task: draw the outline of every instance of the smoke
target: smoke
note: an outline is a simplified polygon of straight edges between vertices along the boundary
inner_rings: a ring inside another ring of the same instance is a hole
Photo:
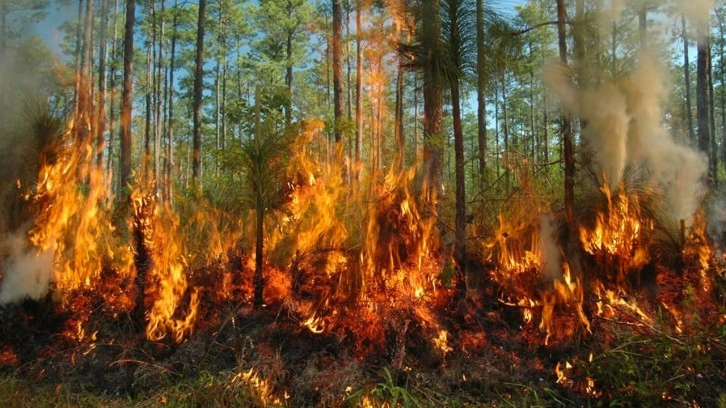
[[[53,249],[41,251],[31,245],[27,237],[28,230],[33,223],[32,210],[23,195],[31,191],[37,180],[42,149],[63,129],[61,115],[57,115],[50,104],[48,94],[61,90],[57,68],[57,59],[38,37],[28,37],[19,40],[7,41],[7,46],[0,58],[0,163],[0,217],[0,241],[0,304],[14,302],[28,297],[37,298],[46,293],[53,276]]]
[[[19,301],[28,298],[37,299],[46,294],[54,275],[54,248],[49,248],[41,252],[29,245],[24,228],[20,232],[11,234],[4,239],[0,245],[3,252],[10,255],[2,262],[2,279],[0,283],[0,305]]]
[[[542,266],[542,272],[546,278],[554,280],[560,278],[562,274],[562,265],[561,252],[558,245],[557,234],[558,224],[554,218],[550,213],[545,213],[540,215],[539,220],[539,227],[538,242],[541,254],[540,259]]]
[[[708,29],[710,13],[714,6],[714,0],[678,0],[676,5],[678,9],[686,18],[690,23],[699,29]]]
[[[548,67],[544,74],[544,82],[558,94],[566,110],[581,119],[583,143],[593,152],[594,168],[602,172],[606,182],[610,184],[611,191],[615,191],[627,168],[639,168],[648,183],[661,191],[664,197],[663,210],[675,220],[688,219],[695,213],[705,192],[704,179],[707,168],[707,160],[702,154],[691,147],[677,143],[665,125],[662,107],[668,94],[668,84],[665,71],[651,54],[643,53],[637,66],[632,72],[621,77],[602,81],[598,84],[579,89],[572,83],[570,71],[558,64]]]

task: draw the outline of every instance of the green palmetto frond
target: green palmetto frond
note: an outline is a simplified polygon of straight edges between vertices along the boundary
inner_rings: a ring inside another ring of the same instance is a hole
[[[441,18],[441,33],[434,46],[427,48],[425,38],[430,27],[420,27],[416,29],[416,35],[410,43],[395,42],[391,45],[404,60],[403,66],[408,69],[430,72],[448,84],[455,79],[462,80],[476,74],[476,3],[471,0],[439,0],[438,5]],[[521,39],[517,37],[510,23],[491,7],[484,9],[484,28],[486,35],[486,69],[481,75],[491,76],[505,67],[511,65],[521,50]],[[419,26],[423,13],[431,12],[424,2],[418,2],[411,7]]]

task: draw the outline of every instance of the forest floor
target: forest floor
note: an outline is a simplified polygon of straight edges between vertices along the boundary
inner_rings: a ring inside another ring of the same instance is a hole
[[[633,309],[620,308],[617,315],[595,315],[589,307],[590,330],[576,325],[577,316],[566,309],[558,310],[553,327],[562,331],[548,336],[518,308],[499,301],[494,292],[454,299],[453,290],[442,286],[420,298],[400,299],[381,290],[379,299],[369,299],[337,308],[337,328],[316,333],[295,314],[289,299],[275,298],[268,290],[266,307],[253,308],[250,302],[217,301],[203,295],[196,332],[179,344],[167,339],[153,343],[134,324],[130,314],[105,309],[97,292],[76,295],[76,312],[61,309],[50,297],[0,308],[0,407],[84,406],[139,407],[162,406],[327,406],[482,406],[486,407],[663,406],[726,407],[726,329],[723,299],[726,285],[720,277],[713,298],[723,303],[698,300],[693,289],[676,288],[683,296],[683,320],[673,325],[673,317],[655,305],[655,296],[648,292],[630,294],[637,299],[653,298],[655,320],[641,319]],[[680,283],[659,282],[661,295],[669,291],[664,286]]]

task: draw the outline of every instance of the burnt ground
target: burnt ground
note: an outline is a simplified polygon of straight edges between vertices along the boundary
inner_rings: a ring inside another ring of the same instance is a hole
[[[453,288],[442,287],[419,298],[406,298],[386,288],[364,300],[342,302],[320,310],[323,333],[315,333],[303,324],[299,304],[307,300],[298,293],[280,296],[276,275],[285,273],[269,268],[265,307],[253,309],[248,285],[239,285],[222,297],[220,283],[201,288],[200,316],[193,333],[178,344],[168,339],[157,342],[147,340],[142,327],[133,319],[133,284],[108,273],[102,290],[80,291],[71,296],[66,307],[48,297],[0,308],[0,375],[47,386],[124,401],[157,397],[172,386],[210,375],[234,379],[245,373],[267,382],[259,405],[274,399],[286,406],[360,406],[364,394],[391,396],[395,390],[407,390],[423,405],[512,406],[719,406],[726,396],[724,316],[718,307],[719,294],[691,306],[677,331],[669,315],[647,323],[626,307],[613,307],[610,314],[596,315],[594,305],[585,308],[592,324],[589,331],[580,326],[571,307],[556,308],[555,332],[548,337],[537,325],[540,313],[533,307],[533,321],[525,322],[521,308],[501,303],[494,284],[475,295],[456,298]],[[672,295],[682,304],[692,301],[681,274],[660,272],[660,289],[645,288],[631,297],[652,299],[644,309],[659,315],[654,305]],[[196,272],[197,282],[223,282],[224,268],[219,266]],[[243,261],[233,259],[229,264],[237,267],[230,282],[249,282]],[[554,369],[559,365],[565,374],[558,376]]]

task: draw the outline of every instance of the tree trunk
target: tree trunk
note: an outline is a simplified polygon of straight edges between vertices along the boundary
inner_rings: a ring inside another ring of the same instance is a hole
[[[123,201],[127,196],[126,186],[131,182],[130,178],[131,170],[131,151],[132,147],[131,138],[132,91],[133,77],[133,41],[135,17],[136,0],[127,0],[126,7],[126,16],[124,42],[124,58],[123,87],[121,109],[120,138],[120,147],[119,196]]]
[[[460,107],[459,85],[458,80],[454,80],[451,87],[452,109],[454,132],[455,172],[456,187],[455,208],[455,238],[454,257],[457,265],[461,271],[465,271],[466,259],[466,204],[465,181],[464,143]]]
[[[485,175],[486,165],[487,142],[486,127],[486,79],[485,66],[486,56],[484,26],[484,0],[476,0],[476,20],[477,68],[477,130],[479,169],[481,175]]]
[[[699,32],[699,38],[697,44],[697,53],[696,104],[698,131],[698,144],[699,148],[706,156],[709,160],[709,182],[713,181],[713,174],[710,173],[712,168],[710,164],[711,155],[710,154],[710,128],[708,106],[708,50],[709,46],[707,37],[703,32]]]
[[[564,112],[561,118],[561,136],[563,144],[565,167],[564,171],[565,181],[564,191],[566,223],[570,232],[574,233],[575,229],[574,216],[574,193],[575,165],[571,123],[568,115]],[[566,22],[566,12],[564,0],[557,0],[557,15],[558,43],[560,62],[567,67],[568,62],[565,26]]]
[[[110,179],[108,184],[109,188],[109,196],[113,194],[115,186],[113,181],[114,149],[115,116],[116,74],[115,64],[111,64],[109,87],[110,87],[109,126],[108,155],[106,166],[107,173]],[[114,0],[113,32],[111,52],[112,59],[116,60],[117,56],[118,28],[117,24],[118,18],[118,12],[119,0]]]
[[[362,140],[362,97],[362,36],[362,15],[361,6],[362,0],[356,0],[356,84],[355,103],[356,107],[355,128],[354,178],[357,183],[360,178],[360,171]]]
[[[255,270],[253,279],[254,295],[254,305],[257,307],[262,306],[264,302],[263,295],[265,283],[263,273],[264,239],[264,227],[265,207],[264,198],[262,194],[264,187],[259,185],[260,169],[256,169],[252,171],[255,178],[255,185],[253,186],[255,194],[256,228]],[[260,120],[261,122],[260,114],[259,87],[255,92],[255,138],[254,143],[260,143],[261,131]]]
[[[685,98],[686,107],[687,131],[690,140],[695,142],[696,138],[694,132],[692,113],[691,94],[690,66],[689,55],[689,44],[686,29],[686,20],[684,15],[681,15],[682,38],[683,42],[684,68]]]
[[[343,91],[342,86],[343,82],[342,67],[342,0],[332,0],[333,37],[332,38],[333,45],[332,49],[333,81],[334,117],[334,137],[336,149],[336,160],[340,159],[339,155],[342,153],[342,120],[344,116],[343,95]]]
[[[163,67],[165,62],[164,57],[165,23],[166,16],[165,9],[166,0],[161,0],[159,30],[157,64],[157,69],[155,77],[155,111],[154,152],[154,181],[156,192],[163,202],[162,186],[163,182],[162,171],[162,153],[163,149],[162,142],[162,138],[163,128],[166,122],[163,117],[163,105],[167,99],[162,94],[162,83],[167,84],[163,77],[164,71]],[[166,92],[166,85],[163,90]]]
[[[101,7],[101,21],[100,28],[99,51],[98,108],[95,120],[97,124],[96,129],[96,166],[99,170],[103,169],[103,154],[105,146],[105,136],[106,94],[108,77],[106,63],[107,65],[107,41],[108,11],[108,0],[102,0]]]
[[[405,166],[405,141],[403,115],[403,98],[404,78],[401,57],[399,57],[396,80],[395,105],[394,130],[394,137],[396,149],[394,156],[394,161],[393,166],[396,173],[402,171]]]
[[[712,55],[710,40],[708,41],[707,58],[708,94],[708,102],[709,106],[708,110],[709,114],[709,119],[710,149],[711,153],[710,164],[710,172],[713,178],[714,186],[718,186],[718,150],[716,134],[715,119],[715,110],[714,93],[713,78]]]
[[[726,84],[726,69],[724,57],[725,52],[724,47],[724,22],[721,15],[717,12],[717,16],[719,24],[719,32],[720,36],[719,49],[719,74],[721,86],[722,87]],[[722,125],[721,150],[721,160],[726,166],[726,93],[723,88],[720,90],[720,105]]]
[[[285,109],[285,116],[286,124],[290,125],[292,118],[292,97],[293,75],[293,60],[292,62],[293,54],[293,36],[294,32],[288,29],[286,39],[286,83],[288,94],[288,98],[287,105]],[[292,18],[292,4],[289,0],[287,4],[288,10],[288,17]]]
[[[152,90],[153,86],[152,79],[152,49],[153,45],[151,43],[147,43],[146,64],[147,62],[146,83],[145,108],[144,148],[143,157],[143,176],[149,178],[148,168],[150,163],[150,158],[152,115]]]
[[[502,87],[501,93],[502,95],[502,113],[503,131],[504,155],[504,167],[505,189],[505,195],[508,196],[511,189],[510,178],[511,180],[510,171],[509,142],[509,129],[508,104],[506,84],[506,73],[504,73],[501,83]]]
[[[429,202],[434,215],[438,213],[436,206],[438,199],[443,168],[443,149],[444,143],[442,131],[443,121],[442,115],[443,107],[443,97],[442,80],[437,67],[439,62],[441,26],[439,4],[439,0],[423,0],[423,7],[422,28],[423,26],[422,45],[426,53],[423,72],[423,87],[424,109],[423,125],[424,131],[424,145],[423,160],[425,183],[425,200]]]
[[[200,187],[202,168],[201,156],[202,132],[202,98],[203,88],[204,40],[206,0],[199,0],[198,21],[196,45],[195,71],[193,97],[193,146],[192,169],[192,179],[196,183],[195,188]]]
[[[175,59],[178,24],[178,0],[175,0],[173,18],[172,24],[173,24],[171,37],[169,69],[169,88],[167,104],[167,108],[168,112],[167,117],[168,122],[167,126],[166,155],[165,168],[164,170],[165,174],[166,202],[171,206],[173,199],[173,188],[172,171],[174,164],[174,147],[173,143],[174,135],[174,85]]]

